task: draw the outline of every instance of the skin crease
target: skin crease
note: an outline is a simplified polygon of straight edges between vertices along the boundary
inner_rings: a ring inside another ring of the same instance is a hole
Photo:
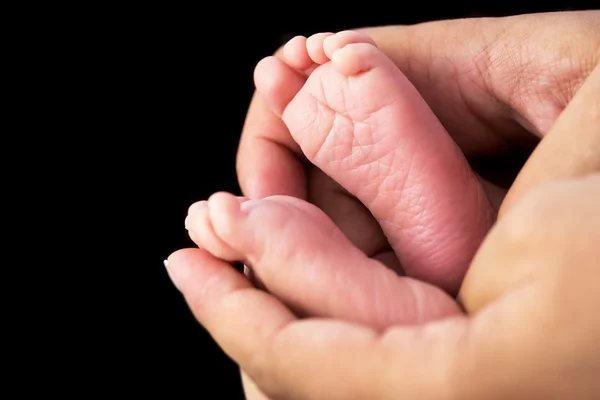
[[[261,349],[235,342],[219,319],[229,315],[229,320],[249,329],[247,341],[252,343],[250,323],[242,324],[238,314],[232,312],[233,294],[225,306],[216,291],[228,292],[223,284],[212,290],[211,301],[198,297],[195,287],[181,287],[191,308],[224,349],[266,389],[273,398],[318,398],[314,394],[327,393],[327,398],[402,398],[418,392],[421,398],[525,398],[578,398],[591,398],[599,393],[595,377],[599,371],[593,345],[600,335],[598,318],[580,311],[583,304],[594,304],[600,300],[593,282],[598,282],[597,247],[591,240],[600,234],[597,217],[598,178],[541,185],[559,178],[571,179],[598,171],[599,138],[598,82],[599,12],[523,16],[496,20],[447,21],[408,27],[375,28],[367,32],[410,78],[467,155],[482,156],[504,151],[507,143],[528,140],[523,125],[544,138],[513,184],[501,209],[501,217],[471,265],[459,297],[470,318],[449,321],[419,329],[392,328],[381,334],[357,327],[313,325],[296,322],[268,298],[251,297],[285,321],[272,332],[278,344]],[[328,334],[334,334],[337,345],[355,358],[359,355],[369,365],[392,392],[377,392],[364,370],[351,369],[352,359],[341,353],[329,361],[329,370],[345,372],[344,386],[334,385],[323,369],[322,379],[302,378],[303,366],[312,365],[311,374],[319,376],[318,364],[328,349]],[[557,53],[566,52],[575,62],[554,68],[521,59],[522,67],[502,51],[510,39],[533,49],[554,49]],[[245,174],[255,173],[254,178],[239,177],[245,192],[293,191],[310,198],[292,178],[276,189],[286,173],[301,177],[303,169],[278,169],[282,176],[256,183],[261,166],[244,168]],[[248,123],[240,147],[240,163],[251,167],[249,147],[253,123]],[[520,81],[509,77],[516,75],[556,74],[546,78],[557,87],[526,87],[544,79]],[[309,328],[310,332],[325,332],[322,347],[302,341],[300,333]],[[382,366],[370,354],[380,354],[383,347],[385,355],[401,349],[403,353]],[[184,252],[169,260],[171,266],[193,265],[192,255]],[[269,121],[254,99],[248,118]],[[248,379],[244,379],[248,398],[265,398]],[[492,44],[476,43],[474,49],[464,36],[487,39]],[[283,166],[292,165],[281,151],[273,158]],[[339,190],[318,200],[324,204],[332,204]],[[276,365],[277,354],[287,354],[288,366]],[[546,379],[519,379],[535,370]],[[538,340],[557,330],[564,333],[552,337],[553,343]],[[539,46],[551,30],[558,33],[549,36],[553,46]],[[419,377],[420,368],[429,372],[427,385]],[[458,102],[435,93],[459,94]],[[226,279],[222,270],[221,281],[233,286],[234,278]],[[489,329],[504,324],[520,329]],[[578,265],[577,274],[567,274],[571,265]],[[263,330],[269,330],[266,316],[262,318]],[[444,108],[444,103],[457,104],[455,109]],[[454,54],[448,63],[449,54],[435,54],[436,50]],[[459,85],[459,90],[448,90],[448,84]],[[455,338],[455,346],[447,346],[448,338]],[[477,54],[475,66],[466,63]],[[430,44],[417,47],[417,40]],[[570,381],[550,377],[570,377]],[[216,261],[206,259],[206,266]],[[356,207],[357,214],[365,211]]]
[[[456,294],[471,258],[495,219],[496,211],[489,202],[482,186],[463,155],[419,93],[391,60],[373,45],[370,37],[355,31],[344,31],[334,34],[317,34],[308,38],[296,37],[284,47],[285,61],[269,56],[257,64],[254,75],[257,91],[275,114],[280,115],[307,159],[342,186],[368,209],[381,227],[407,276],[438,286],[452,295]],[[312,69],[308,80],[298,73],[298,69]],[[355,214],[348,217],[349,224],[356,223]],[[316,62],[324,64],[317,68],[311,68]],[[335,213],[338,204],[327,210]],[[339,224],[346,222],[342,215]]]
[[[598,104],[598,90],[593,90],[598,81],[598,62],[600,58],[599,11],[530,15],[505,18],[433,22],[419,25],[363,29],[412,81],[466,155],[481,156],[499,153],[512,141],[519,142],[544,137],[508,191],[489,184],[488,195],[499,205],[506,196],[499,212],[500,217],[518,199],[538,184],[557,178],[577,177],[598,170],[598,135],[593,121],[598,119],[596,109],[588,105]],[[285,129],[272,120],[259,99],[255,97],[250,107],[239,150],[238,169],[240,183],[246,194],[294,193],[304,196],[324,210],[335,220],[344,221],[342,228],[348,237],[368,254],[385,254],[388,244],[375,221],[366,216],[362,205],[356,203],[334,182],[316,170],[309,168],[308,195],[302,189],[302,184],[293,186],[294,179],[285,179],[286,184],[280,184],[277,176],[262,180],[263,186],[256,184],[256,177],[260,176],[261,164],[252,162],[250,149],[260,147],[252,143],[254,138],[266,136],[278,163],[291,169],[280,169],[280,175],[302,181],[303,168],[298,168],[297,160],[299,151],[294,143],[286,142]],[[572,62],[551,68],[551,62],[537,63],[536,52],[547,48],[546,60],[551,60],[556,49],[568,56]],[[574,102],[561,116],[551,136],[547,131],[552,122],[566,106],[594,68],[594,72]],[[265,398],[243,372],[242,377],[248,398]],[[524,74],[534,77],[541,74],[545,79],[516,80]],[[262,127],[271,126],[271,131],[257,131],[256,120]],[[534,86],[540,81],[554,82],[554,86]],[[348,222],[348,215],[356,215],[357,223]],[[525,51],[506,43],[519,43]],[[440,93],[448,93],[456,98],[444,98]],[[282,148],[290,148],[289,154],[278,151]],[[290,153],[294,154],[292,162],[286,162]],[[549,100],[553,107],[540,106]],[[472,37],[483,37],[480,42],[474,42]],[[532,135],[524,134],[524,127],[531,131]],[[353,232],[363,232],[360,238]],[[457,71],[471,71],[461,75]],[[329,204],[343,204],[337,208]],[[363,226],[360,230],[352,226]]]
[[[437,399],[597,399],[600,394],[600,362],[597,345],[600,334],[600,315],[595,307],[600,301],[597,239],[600,235],[600,177],[600,173],[583,178],[555,181],[537,186],[521,198],[493,228],[474,259],[459,297],[468,314],[419,325],[394,326],[381,330],[327,318],[299,319],[274,297],[253,287],[239,272],[202,249],[182,249],[168,257],[169,273],[196,317],[228,355],[236,361],[271,399],[391,399],[406,398]]]
[[[401,26],[365,29],[411,80],[468,158],[478,165],[484,159],[487,171],[516,170],[521,166],[502,158],[515,146],[536,144],[548,122],[539,116],[548,114],[548,110],[559,113],[597,61],[597,27],[598,11],[586,14],[569,13],[573,18],[564,18],[557,14],[528,15],[508,18],[444,21],[405,27]],[[393,269],[402,271],[381,228],[365,207],[336,183],[317,169],[307,166],[299,149],[280,120],[268,111],[261,99],[255,96],[250,106],[238,153],[238,174],[241,187],[247,197],[254,198],[277,194],[287,194],[306,199],[324,210],[340,227],[353,244],[373,258],[383,260]],[[508,176],[501,179],[503,187],[481,178],[490,202],[499,209],[512,178]],[[564,49],[576,42],[579,47],[572,49],[576,61],[569,63],[561,62],[562,68],[554,68],[551,63],[555,48]],[[516,80],[511,76],[530,76],[543,78]],[[528,169],[545,175],[544,168]],[[561,167],[567,172],[574,166],[567,164]],[[536,54],[541,48],[544,52],[543,57]],[[553,82],[557,87],[549,86],[543,82]],[[524,126],[534,130],[533,134],[525,130]],[[499,157],[499,162],[488,161]]]
[[[534,145],[545,132],[546,123],[538,115],[547,115],[549,108],[555,118],[598,62],[598,12],[586,13],[569,13],[567,18],[557,14],[528,15],[508,18],[443,21],[410,26],[371,28],[361,30],[374,39],[381,50],[393,59],[420,92],[468,158],[487,157],[504,153],[509,145],[523,142]],[[311,168],[304,169],[300,150],[281,121],[269,111],[259,97],[255,96],[250,105],[238,152],[238,176],[244,195],[251,198],[285,194],[308,199],[324,210],[341,203],[343,211],[338,212],[346,218],[356,214],[361,224],[346,223],[345,232],[357,246],[371,256],[390,248],[375,220],[367,229],[371,234],[355,238],[358,226],[364,227],[365,211],[361,204],[341,199],[348,196],[341,187]],[[554,48],[572,48],[574,63],[562,64],[562,68],[551,68],[546,60],[552,56],[536,57],[535,51],[542,49],[554,55]],[[507,190],[487,184],[492,202],[499,205]],[[544,76],[543,81],[554,82],[556,86],[539,84],[538,80],[516,80],[524,73],[519,65],[527,66],[527,76]],[[526,43],[527,53],[512,43]],[[534,135],[527,132],[522,125],[533,127]],[[473,37],[484,38],[474,42]],[[574,166],[564,166],[568,171]]]

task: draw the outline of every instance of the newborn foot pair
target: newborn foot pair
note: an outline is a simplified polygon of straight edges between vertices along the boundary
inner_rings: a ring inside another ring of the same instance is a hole
[[[489,205],[481,187],[461,153],[417,91],[389,58],[377,48],[370,38],[358,32],[347,31],[336,34],[318,34],[308,38],[296,37],[285,45],[282,59],[268,56],[256,66],[255,77],[257,90],[275,114],[280,116],[307,158],[362,202],[378,221],[407,274],[420,280],[399,275],[357,249],[320,209],[302,200],[284,196],[276,196],[258,200],[241,198],[225,193],[217,193],[208,200],[192,205],[185,223],[195,243],[223,260],[243,262],[250,267],[268,290],[301,315],[335,317],[382,327],[394,324],[423,322],[459,313],[458,306],[444,290],[455,292],[472,256],[489,228]]]

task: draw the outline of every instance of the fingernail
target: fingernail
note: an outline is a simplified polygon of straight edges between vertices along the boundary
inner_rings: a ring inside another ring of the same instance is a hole
[[[169,267],[169,263],[167,259],[166,259],[162,261],[169,277],[174,286],[179,290],[180,290],[179,286],[178,286],[170,268]]]

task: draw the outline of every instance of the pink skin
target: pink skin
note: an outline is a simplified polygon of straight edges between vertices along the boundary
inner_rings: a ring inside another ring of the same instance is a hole
[[[294,38],[285,46],[283,59],[268,56],[258,64],[255,71],[256,89],[275,114],[279,115],[308,159],[363,203],[378,221],[407,275],[434,284],[455,295],[473,255],[494,221],[495,211],[478,180],[459,149],[414,87],[390,59],[377,49],[371,39],[361,33],[348,31],[335,34],[317,34],[307,39],[300,37]]]
[[[208,201],[196,203],[190,208],[186,224],[193,241],[216,257],[230,262],[241,261],[250,266],[265,288],[302,316],[339,318],[383,329],[391,325],[421,323],[460,314],[460,308],[446,292],[455,293],[474,253],[493,221],[494,210],[461,153],[415,89],[389,59],[375,47],[368,37],[353,31],[336,34],[319,34],[308,39],[294,38],[284,49],[284,61],[271,56],[259,62],[255,75],[257,89],[275,113],[279,114],[307,158],[359,199],[377,219],[408,276],[401,276],[376,259],[369,258],[351,242],[322,210],[301,199],[285,196],[249,200],[224,193],[216,193]]]
[[[335,317],[381,329],[391,325],[421,323],[460,314],[460,310],[452,298],[439,288],[407,277],[401,277],[378,261],[369,258],[349,241],[338,227],[317,206],[290,196],[275,196],[257,200],[239,198],[227,193],[216,193],[207,201],[195,203],[190,209],[186,222],[191,237],[198,245],[218,258],[231,262],[239,261],[251,266],[265,288],[301,316],[322,317]]]

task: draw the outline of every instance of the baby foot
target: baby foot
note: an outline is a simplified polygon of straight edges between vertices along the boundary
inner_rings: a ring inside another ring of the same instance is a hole
[[[249,200],[226,193],[216,193],[207,201],[196,203],[190,209],[185,224],[192,238],[197,244],[217,257],[230,262],[242,262],[251,267],[266,289],[302,316],[319,317],[334,317],[382,328],[395,324],[419,323],[458,314],[459,309],[455,302],[442,290],[431,285],[406,277],[399,276],[379,262],[369,258],[352,244],[337,227],[320,209],[302,200],[286,196],[276,196],[258,200]]]
[[[283,59],[268,56],[258,64],[255,71],[256,88],[273,111],[280,116],[308,159],[361,201],[378,221],[408,275],[433,283],[455,294],[471,259],[493,222],[495,213],[478,180],[458,148],[418,92],[390,59],[376,47],[370,38],[358,32],[347,31],[334,34],[317,34],[309,38],[295,37],[283,48]]]

